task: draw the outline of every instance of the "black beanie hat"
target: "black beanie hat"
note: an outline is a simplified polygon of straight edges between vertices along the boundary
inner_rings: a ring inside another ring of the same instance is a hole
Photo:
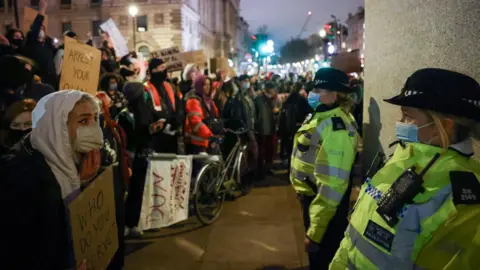
[[[149,63],[148,68],[150,72],[154,69],[160,65],[164,64],[165,62],[164,63],[163,59],[158,58],[155,58],[151,59]]]

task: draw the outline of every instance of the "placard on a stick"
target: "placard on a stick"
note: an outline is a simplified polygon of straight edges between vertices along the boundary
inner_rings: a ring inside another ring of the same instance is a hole
[[[91,46],[81,43],[74,39],[65,37],[65,48],[60,83],[60,90],[69,90],[71,89],[89,93],[95,96],[98,86],[99,76],[100,70],[101,52],[97,49]]]
[[[176,71],[183,70],[183,64],[180,51],[178,47],[174,46],[169,48],[156,51],[151,53],[151,58],[161,58],[166,63],[168,71],[171,72]]]
[[[31,26],[38,14],[38,11],[27,6],[24,7],[23,22],[23,29],[26,34],[30,29]],[[43,26],[45,27],[45,31],[47,32],[48,21],[48,17],[49,16],[45,15],[44,16]]]
[[[70,217],[73,239],[74,250],[77,268],[85,259],[87,263],[87,269],[92,270],[105,270],[118,248],[118,242],[115,205],[114,202],[113,177],[113,172],[110,166],[92,183],[69,205]]]
[[[336,69],[341,70],[346,73],[359,72],[363,71],[362,70],[360,58],[360,54],[359,50],[353,50],[355,51],[347,52],[342,52],[338,54],[333,55],[331,59],[331,67]]]
[[[207,61],[207,58],[203,50],[198,50],[194,51],[191,51],[182,53],[180,57],[185,65],[191,63],[200,68],[204,68],[206,67],[205,65]]]

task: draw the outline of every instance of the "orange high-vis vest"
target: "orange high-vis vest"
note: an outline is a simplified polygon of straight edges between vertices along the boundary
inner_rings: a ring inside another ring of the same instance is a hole
[[[201,101],[201,97],[197,96],[194,92],[189,92],[186,96],[186,105],[185,109],[186,117],[184,128],[185,136],[190,139],[190,143],[194,145],[206,148],[208,147],[210,138],[213,134],[207,125],[202,121],[209,117],[208,114],[202,107]],[[214,116],[218,117],[219,113],[217,108],[213,102],[211,110],[216,115]]]
[[[162,111],[161,102],[161,98],[155,86],[149,81],[148,81],[144,83],[145,90],[149,93],[152,98],[153,105],[155,110],[158,111]],[[173,107],[174,112],[176,110],[175,103],[175,94],[171,86],[168,82],[164,81],[163,85],[167,93]]]

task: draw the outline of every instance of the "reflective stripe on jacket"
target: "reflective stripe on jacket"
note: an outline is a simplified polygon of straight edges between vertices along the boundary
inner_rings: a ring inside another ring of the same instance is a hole
[[[310,216],[311,224],[306,235],[315,242],[320,242],[344,195],[349,185],[351,169],[355,160],[357,144],[359,136],[353,123],[353,118],[343,112],[340,107],[326,111],[316,112],[312,119],[303,125],[295,135],[291,166],[290,180],[297,193],[316,197],[310,207]]]
[[[190,138],[190,142],[194,145],[206,148],[208,147],[210,138],[213,134],[207,125],[202,121],[208,117],[207,113],[203,110],[201,102],[200,97],[196,95],[192,90],[186,96],[186,109],[185,107],[186,114],[186,118],[184,127],[185,135],[186,137]],[[212,107],[211,109],[218,118],[218,111],[214,103],[212,103]]]
[[[148,81],[144,83],[145,90],[148,92],[151,97],[154,109],[157,111],[161,111],[163,110],[161,106],[161,97],[158,92],[157,88],[150,82]],[[166,81],[162,83],[164,87],[171,102],[173,111],[175,111],[176,110],[175,93],[172,88],[172,86]]]
[[[442,153],[442,149],[434,146],[412,143],[404,147],[398,146],[391,160],[370,180],[363,185],[344,238],[331,264],[330,269],[464,269],[478,269],[480,252],[480,229],[479,225],[480,215],[480,164],[454,150],[449,150],[441,156],[427,172],[423,178],[425,191],[416,195],[412,204],[406,204],[398,213],[399,222],[392,228],[376,213],[378,201],[404,171],[414,166],[418,169],[417,173],[426,166],[436,153]],[[452,172],[468,175],[456,179]],[[468,185],[472,188],[462,188],[462,185]],[[465,199],[465,204],[457,202]]]

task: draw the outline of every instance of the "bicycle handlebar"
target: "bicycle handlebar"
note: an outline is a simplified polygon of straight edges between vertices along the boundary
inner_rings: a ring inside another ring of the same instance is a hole
[[[235,134],[236,135],[241,135],[246,134],[249,130],[247,129],[243,129],[243,128],[237,131],[230,129],[226,129],[225,128],[226,132]]]

